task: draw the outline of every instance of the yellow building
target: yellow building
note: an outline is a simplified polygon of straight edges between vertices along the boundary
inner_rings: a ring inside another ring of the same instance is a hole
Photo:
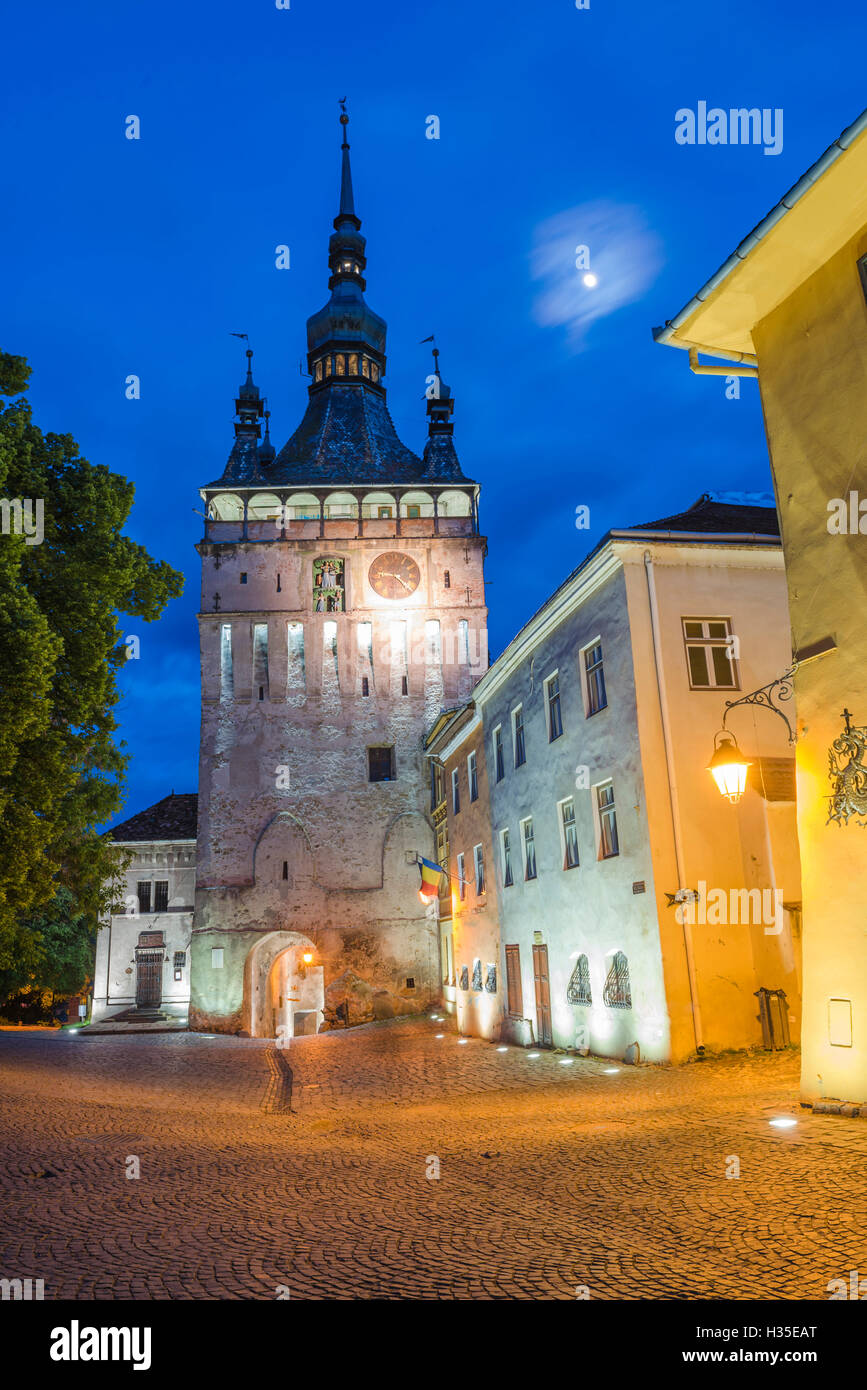
[[[677,316],[655,331],[656,341],[689,350],[692,370],[725,376],[758,375],[787,568],[797,708],[797,799],[803,887],[803,963],[802,1092],[804,1099],[867,1100],[867,917],[864,889],[867,849],[867,678],[867,623],[863,606],[867,583],[867,187],[867,111],[836,140]],[[701,351],[729,361],[725,366],[701,364]]]

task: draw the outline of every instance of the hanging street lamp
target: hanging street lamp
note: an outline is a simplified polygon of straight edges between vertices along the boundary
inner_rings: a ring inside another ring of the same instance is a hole
[[[785,712],[774,703],[774,693],[779,701],[789,700],[793,693],[793,677],[798,664],[794,662],[782,676],[735,701],[727,701],[722,726],[714,738],[714,752],[708,767],[721,794],[733,804],[739,802],[744,793],[748,768],[753,764],[742,753],[733,734],[727,730],[726,723],[730,710],[742,705],[755,705],[769,709],[780,717],[786,725],[790,745],[795,743],[795,733]]]

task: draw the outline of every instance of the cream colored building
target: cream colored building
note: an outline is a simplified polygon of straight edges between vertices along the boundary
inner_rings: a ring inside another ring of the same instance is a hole
[[[132,1022],[161,1017],[181,1023],[187,1022],[190,997],[190,956],[196,868],[196,794],[172,794],[112,829],[111,837],[128,861],[115,910],[98,932],[95,956],[92,1023],[116,1021],[129,1014]]]
[[[472,702],[482,722],[490,809],[490,835],[473,826],[468,839],[446,796],[451,863],[466,841],[491,841],[490,889],[496,894],[505,1039],[519,1044],[581,1048],[606,1056],[681,1061],[696,1053],[763,1045],[759,995],[764,990],[777,1047],[798,1039],[800,1011],[799,871],[795,826],[793,760],[784,723],[741,705],[731,710],[727,721],[753,764],[745,793],[736,807],[722,801],[707,767],[727,703],[768,682],[790,658],[783,556],[773,508],[725,505],[704,497],[685,513],[609,535],[527,623],[475,687]],[[456,724],[438,735],[444,760],[460,768],[473,728]],[[462,1028],[486,1035],[463,1010]]]
[[[864,609],[867,569],[867,299],[867,111],[838,138],[676,317],[654,333],[658,341],[690,350],[692,368],[722,375],[758,374],[785,554],[796,674],[798,827],[803,877],[804,1024],[802,1038],[802,1094],[805,1099],[867,1100],[867,914],[864,903],[867,838],[867,631]],[[723,366],[701,363],[699,351],[727,360]]]

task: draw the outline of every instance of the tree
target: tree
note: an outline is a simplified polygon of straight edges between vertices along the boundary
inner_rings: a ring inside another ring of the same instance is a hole
[[[33,941],[46,941],[46,911],[63,887],[72,897],[61,915],[73,933],[91,931],[116,894],[118,855],[98,830],[122,805],[127,756],[115,739],[114,708],[120,696],[116,675],[126,656],[119,614],[153,622],[183,587],[183,576],[122,534],[135,495],[132,482],[81,457],[72,436],[40,431],[23,394],[31,372],[24,358],[0,352],[0,397],[13,398],[0,411],[0,499],[42,502],[44,539],[16,533],[14,512],[5,508],[0,539],[0,972],[42,958]]]

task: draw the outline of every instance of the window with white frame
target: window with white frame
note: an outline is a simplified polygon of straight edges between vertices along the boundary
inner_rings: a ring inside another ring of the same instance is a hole
[[[682,618],[682,624],[688,671],[691,689],[739,689],[737,665],[734,654],[730,620],[726,618]]]
[[[607,706],[607,697],[604,673],[603,656],[601,638],[584,649],[583,654],[587,712],[588,718]]]
[[[549,742],[552,742],[561,736],[563,731],[562,720],[560,691],[559,672],[556,672],[545,681],[546,709]]]
[[[477,753],[474,751],[468,755],[467,759],[468,781],[470,802],[475,802],[478,798],[478,784],[477,761]]]
[[[501,862],[503,882],[504,887],[513,886],[513,875],[510,836],[509,828],[504,828],[500,833]]]
[[[610,782],[596,787],[596,804],[599,845],[599,859],[605,859],[617,856],[619,852],[619,844],[613,783]]]
[[[523,867],[525,881],[536,879],[537,871],[533,821],[531,816],[521,821]]]
[[[495,781],[500,782],[504,777],[504,760],[502,730],[502,726],[498,724],[493,731],[493,743],[495,770]]]
[[[574,798],[569,797],[559,803],[559,812],[562,858],[562,865],[564,870],[579,866],[579,858]]]
[[[462,853],[457,853],[457,860],[458,892],[460,901],[464,901],[466,894],[465,855]]]
[[[453,814],[460,813],[459,769],[454,768],[451,774],[452,796],[452,802]]]
[[[517,768],[525,763],[526,759],[525,733],[523,715],[523,709],[520,705],[512,711],[512,723],[514,766]]]
[[[483,895],[486,891],[483,845],[479,844],[474,847],[473,853],[474,857],[475,883],[477,896]]]

